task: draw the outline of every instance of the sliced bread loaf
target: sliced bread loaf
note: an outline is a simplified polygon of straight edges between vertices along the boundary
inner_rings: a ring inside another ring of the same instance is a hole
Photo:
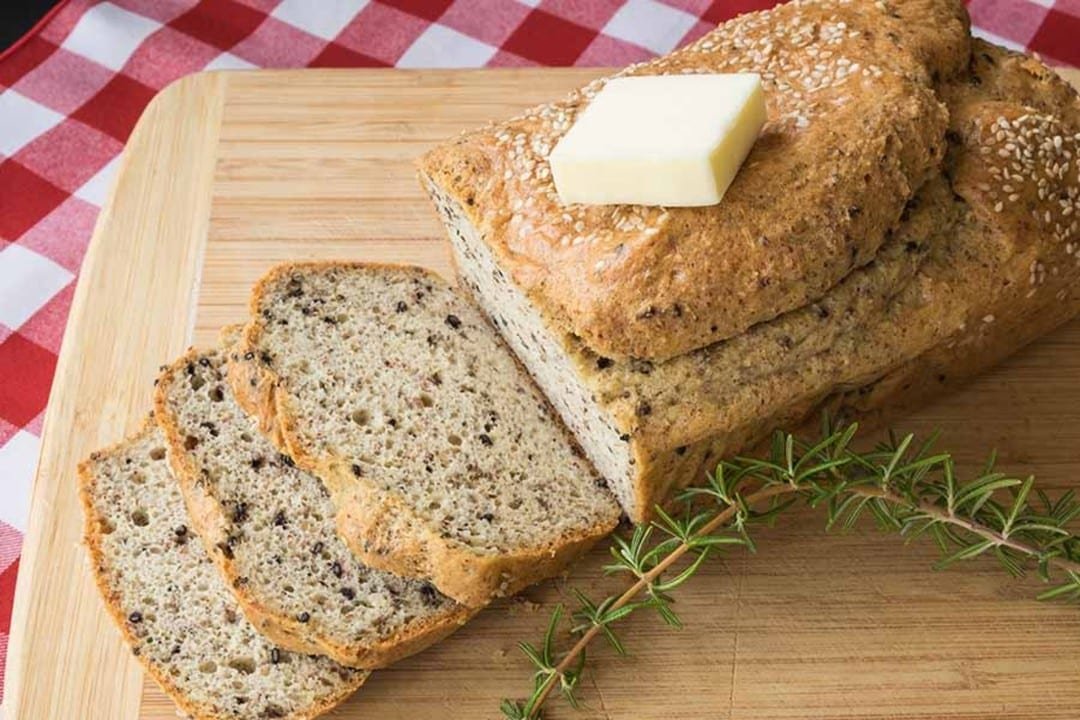
[[[338,704],[365,681],[367,673],[342,666],[328,659],[283,652],[262,637],[244,617],[191,528],[178,485],[170,471],[164,435],[150,421],[136,435],[114,447],[95,454],[79,467],[80,491],[86,518],[85,538],[99,591],[135,655],[182,711],[198,719],[264,720],[268,718],[311,719]]]
[[[279,266],[257,283],[251,303],[252,319],[235,349],[229,375],[238,397],[283,451],[324,480],[338,509],[338,531],[364,563],[402,575],[429,578],[442,592],[474,607],[552,575],[618,524],[619,507],[549,408],[546,401],[477,309],[437,276],[420,268],[338,263],[303,263]]]
[[[333,504],[319,479],[297,467],[259,432],[256,422],[238,406],[225,379],[228,358],[225,351],[192,351],[165,370],[157,383],[155,414],[168,440],[173,469],[178,476],[193,525],[220,568],[249,620],[262,632],[288,650],[325,654],[342,664],[378,668],[421,649],[453,632],[474,613],[437,592],[431,584],[368,568],[356,560],[335,532]]]
[[[733,338],[659,362],[611,357],[570,326],[533,287],[542,273],[500,231],[504,218],[516,215],[524,185],[505,195],[485,184],[491,170],[519,159],[514,145],[477,153],[482,137],[517,133],[500,125],[445,144],[437,152],[439,167],[424,166],[428,187],[449,233],[460,275],[536,379],[636,522],[645,521],[676,488],[701,481],[722,457],[744,451],[778,427],[794,428],[827,408],[863,417],[937,398],[1080,312],[1080,173],[1080,98],[1064,80],[1038,61],[980,41],[963,38],[945,46],[963,50],[962,74],[937,86],[952,127],[942,138],[947,147],[942,168],[909,198],[906,208],[871,262],[856,268],[812,303],[756,325]],[[900,3],[830,2],[783,4],[777,11],[745,16],[687,48],[691,56],[709,49],[713,60],[742,68],[760,66],[759,44],[731,45],[750,21],[763,43],[777,30],[809,38],[799,53],[811,53],[829,68],[847,66],[851,57],[831,46],[820,14],[838,7],[880,17],[875,43],[894,38],[883,26],[908,27],[913,35],[938,35],[941,27],[903,19],[964,10],[957,0]],[[723,263],[730,254],[692,250],[679,237],[677,254],[686,269],[710,274],[694,288],[756,306],[738,291]],[[636,251],[668,251],[663,236],[639,227],[622,240],[629,254],[615,263],[624,269],[642,266],[631,258]],[[771,103],[804,102],[803,94],[780,75],[764,79]],[[771,293],[785,272],[804,265],[794,258],[791,264],[749,263]],[[804,143],[803,129],[772,122],[761,141]],[[591,272],[595,256],[571,246],[561,272]],[[770,232],[761,245],[813,254],[819,249]],[[801,218],[847,208],[831,193],[824,204],[802,206]],[[542,127],[516,137],[526,147],[552,147]],[[539,247],[552,235],[549,226],[524,218]],[[854,87],[853,102],[880,102],[870,85]],[[762,219],[774,216],[773,204],[764,194],[757,198]],[[652,292],[663,292],[667,276],[652,267]],[[603,282],[638,288],[615,270]],[[831,127],[826,117],[809,116],[810,127]],[[683,317],[711,318],[685,303]],[[461,168],[464,185],[438,168]],[[730,193],[714,211],[727,218]],[[587,221],[581,235],[604,235]],[[550,175],[544,159],[531,177]],[[774,190],[783,194],[788,184],[776,178]],[[738,236],[756,243],[756,233]]]

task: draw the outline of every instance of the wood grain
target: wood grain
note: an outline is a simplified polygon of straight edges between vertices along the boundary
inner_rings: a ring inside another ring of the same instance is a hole
[[[146,412],[154,369],[190,341],[211,343],[222,324],[243,319],[249,283],[276,261],[300,258],[344,258],[414,262],[452,273],[443,232],[416,183],[411,160],[426,147],[464,128],[509,115],[591,78],[597,70],[519,71],[287,71],[195,76],[173,86],[156,99],[130,140],[111,203],[100,219],[82,274],[52,392],[16,606],[5,712],[8,718],[98,718],[175,720],[175,707],[151,684],[144,685],[101,609],[77,545],[81,522],[73,491],[73,466],[89,449],[118,439]],[[807,514],[762,535],[760,553],[715,563],[678,595],[687,630],[673,633],[651,617],[635,618],[628,627],[632,657],[620,660],[598,647],[581,714],[552,704],[552,718],[902,718],[910,720],[1028,717],[1074,719],[1080,706],[1080,612],[1031,600],[1032,582],[1011,582],[988,560],[940,575],[927,570],[934,553],[922,543],[907,548],[866,528],[847,536],[824,536],[817,516]],[[949,447],[971,462],[996,445],[1010,470],[1038,473],[1049,488],[1080,487],[1080,321],[1033,345],[968,388],[903,421],[911,429],[943,428]],[[495,717],[500,696],[526,691],[529,669],[513,645],[539,636],[551,606],[573,586],[614,588],[616,582],[599,574],[605,552],[600,548],[573,569],[568,580],[548,583],[489,609],[447,642],[374,676],[335,718]]]

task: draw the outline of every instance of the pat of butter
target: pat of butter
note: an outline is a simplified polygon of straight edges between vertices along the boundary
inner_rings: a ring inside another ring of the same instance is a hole
[[[549,160],[556,189],[563,204],[632,204],[674,206],[705,206],[719,203],[755,142],[766,119],[766,105],[758,74],[702,74],[624,77],[611,80],[599,92],[552,151]]]

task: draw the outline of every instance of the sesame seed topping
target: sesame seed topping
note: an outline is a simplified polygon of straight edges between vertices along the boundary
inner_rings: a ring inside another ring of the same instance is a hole
[[[692,74],[726,72],[754,72],[760,75],[769,99],[771,120],[766,132],[797,134],[810,129],[819,117],[850,101],[867,84],[885,76],[898,75],[907,70],[868,63],[876,43],[848,24],[850,0],[822,0],[816,3],[814,17],[803,12],[803,3],[796,0],[789,11],[768,15],[761,12],[743,14],[671,55],[631,65],[612,77],[652,74]],[[599,79],[574,92],[563,101],[536,107],[509,121],[484,130],[500,150],[496,177],[511,186],[507,230],[510,235],[535,242],[535,227],[555,225],[550,242],[560,249],[618,241],[617,234],[656,235],[669,219],[662,208],[638,207],[624,214],[608,214],[605,209],[560,205],[547,157],[587,105],[605,85],[608,79]],[[826,9],[824,21],[816,11]]]
[[[986,172],[995,182],[978,184],[976,188],[992,197],[994,212],[1002,213],[1005,202],[1018,203],[1026,190],[1032,192],[1043,205],[1030,210],[1030,215],[1041,231],[1050,233],[1057,242],[1065,245],[1067,253],[1072,256],[1079,227],[1073,218],[1080,200],[1080,175],[1073,166],[1072,159],[1078,148],[1077,137],[1061,133],[1061,122],[1053,116],[1028,112],[1013,118],[1002,115],[995,118],[980,136],[980,154],[986,164]],[[1038,285],[1046,271],[1032,267],[1031,285]],[[1047,208],[1047,200],[1057,199]]]

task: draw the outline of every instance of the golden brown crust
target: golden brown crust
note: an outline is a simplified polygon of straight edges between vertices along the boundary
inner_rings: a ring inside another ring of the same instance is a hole
[[[233,582],[241,575],[232,559],[219,547],[229,534],[229,524],[222,512],[220,504],[203,484],[198,482],[199,470],[192,457],[184,448],[184,436],[167,402],[167,388],[189,363],[198,361],[199,352],[192,347],[187,353],[165,369],[159,378],[154,400],[156,421],[166,437],[171,451],[169,457],[183,494],[190,519],[208,554],[215,562],[245,615],[260,632],[282,647],[299,653],[324,655],[343,665],[366,669],[381,668],[421,650],[448,636],[460,627],[476,613],[464,607],[451,608],[442,618],[416,618],[391,637],[374,642],[362,642],[346,645],[314,633],[310,625],[272,610],[246,585]],[[236,328],[224,328],[221,334],[227,337]]]
[[[1075,220],[1075,212],[1063,217],[1064,206],[1048,201],[1047,191],[1040,198],[1038,181],[1017,177],[1010,192],[1005,190],[1001,171],[1012,166],[1014,155],[1007,159],[994,152],[983,154],[981,150],[997,132],[999,117],[1014,122],[1026,113],[1039,112],[1058,117],[1063,132],[1080,133],[1080,98],[1075,89],[1039,60],[975,40],[970,66],[973,81],[944,89],[953,110],[951,128],[963,138],[967,151],[956,158],[953,187],[969,203],[981,228],[1001,227],[1015,245],[1030,254],[1016,256],[1021,283],[1010,283],[1003,277],[1004,290],[982,317],[994,316],[993,323],[976,323],[868,385],[830,398],[830,406],[836,414],[877,425],[958,387],[1026,345],[1068,321],[1080,311],[1080,292],[1075,269],[1059,265],[1061,245],[1068,249],[1068,238],[1077,239],[1076,224],[1069,235],[1062,231]],[[1042,281],[1032,273],[1030,258],[1054,263],[1059,272],[1044,273]],[[1074,180],[1054,189],[1054,196],[1063,191],[1080,198],[1080,172],[1072,172]]]
[[[816,299],[855,267],[869,261],[902,214],[905,199],[932,173],[940,161],[947,118],[933,93],[934,84],[964,69],[968,49],[967,18],[960,0],[926,0],[891,4],[867,0],[845,3],[792,3],[768,12],[742,16],[673,55],[626,69],[627,74],[758,71],[764,76],[770,121],[721,205],[705,208],[649,208],[638,206],[562,206],[556,197],[545,157],[600,85],[595,83],[565,99],[438,147],[421,159],[420,170],[460,204],[466,217],[481,232],[502,267],[561,331],[572,332],[599,355],[663,360],[741,333],[749,326]],[[909,22],[916,11],[935,19],[935,25]]]
[[[263,324],[260,314],[260,299],[277,278],[297,271],[355,267],[409,269],[438,278],[426,269],[403,265],[329,261],[281,264],[268,272],[253,288],[250,303],[251,319],[232,353],[237,358],[229,364],[229,380],[242,407],[256,418],[267,436],[300,467],[320,477],[331,493],[338,508],[338,533],[361,561],[372,567],[405,576],[427,578],[443,593],[466,606],[480,608],[494,598],[511,594],[556,573],[615,528],[617,518],[560,539],[548,546],[527,549],[511,554],[480,555],[457,542],[433,532],[414,512],[364,478],[355,478],[346,463],[330,455],[321,458],[313,454],[297,434],[295,413],[290,410],[288,394],[279,391],[279,377],[269,368],[257,361]]]
[[[151,414],[132,436],[96,452],[78,465],[77,471],[79,495],[84,514],[84,542],[87,548],[93,576],[106,610],[128,645],[133,648],[140,645],[140,641],[131,630],[119,601],[118,593],[112,587],[106,574],[107,563],[101,547],[102,523],[94,508],[92,492],[96,479],[91,468],[95,458],[120,451],[128,444],[140,438],[154,427],[155,420]],[[213,709],[192,701],[173,681],[169,674],[143,654],[136,654],[139,662],[161,688],[176,704],[179,710],[195,720],[227,720],[221,716],[213,713]],[[302,713],[293,713],[285,720],[312,720],[336,707],[354,693],[363,683],[367,676],[361,675],[359,680],[352,686],[346,686],[335,696],[331,696]]]

